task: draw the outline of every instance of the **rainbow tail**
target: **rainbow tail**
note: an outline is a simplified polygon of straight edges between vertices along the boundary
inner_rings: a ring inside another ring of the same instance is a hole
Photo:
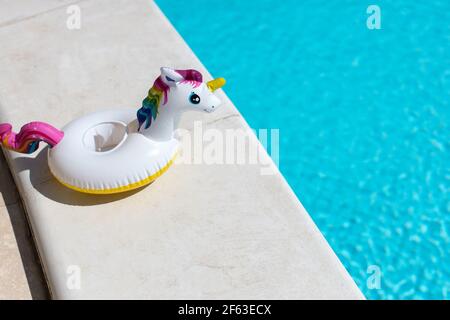
[[[17,152],[30,154],[38,149],[40,141],[47,143],[51,148],[57,144],[62,140],[64,133],[50,125],[42,122],[30,122],[22,127],[19,133],[12,132],[12,126],[7,123],[0,124],[0,137],[2,145],[6,148]]]

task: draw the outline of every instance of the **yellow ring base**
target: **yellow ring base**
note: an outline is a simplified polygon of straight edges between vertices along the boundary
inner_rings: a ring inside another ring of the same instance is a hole
[[[56,177],[55,178],[57,181],[66,187],[71,189],[82,193],[93,194],[112,194],[124,192],[133,190],[147,185],[152,182],[159,177],[168,170],[168,169],[173,163],[177,155],[177,152],[168,163],[156,173],[142,180],[128,185],[115,188],[107,189],[85,189],[67,184],[67,183],[63,182]]]

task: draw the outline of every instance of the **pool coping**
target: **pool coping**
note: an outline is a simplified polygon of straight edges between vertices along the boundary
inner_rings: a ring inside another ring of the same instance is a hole
[[[302,298],[361,299],[363,296],[337,257],[311,219],[289,186],[280,172],[276,169],[275,177],[271,181],[275,183],[279,192],[285,201],[289,201],[285,214],[268,209],[266,214],[271,215],[280,230],[286,230],[290,233],[289,237],[282,239],[283,243],[290,246],[296,243],[308,252],[314,252],[317,257],[308,257],[310,266],[299,265],[305,262],[295,257],[291,258],[296,260],[292,267],[298,266],[305,270],[310,270],[309,274],[299,275],[294,278],[286,276],[279,276],[281,281],[288,281],[278,288],[276,283],[269,282],[268,287],[273,286],[280,290],[273,294],[266,292],[261,293],[251,290],[268,290],[263,288],[249,286],[240,288],[235,290],[235,297],[244,298]],[[17,155],[7,151],[6,156],[23,201],[36,237],[35,238],[54,299],[72,299],[97,297],[104,298],[124,297],[121,293],[114,296],[102,295],[98,287],[93,286],[92,291],[79,291],[75,292],[68,290],[65,285],[66,275],[60,271],[60,265],[75,255],[81,254],[73,247],[71,257],[61,257],[61,247],[52,243],[56,238],[65,236],[54,229],[51,237],[43,232],[47,227],[64,226],[64,221],[53,222],[58,218],[48,212],[62,209],[59,204],[54,204],[55,200],[41,194],[35,190],[36,185],[45,186],[52,183],[45,172],[37,177],[30,177],[30,173],[19,168]],[[182,56],[174,55],[169,57],[166,61],[177,61],[182,60],[182,65],[195,65],[204,72],[205,76],[210,77],[203,65],[198,60],[178,33],[153,1],[137,1],[134,8],[130,9],[135,15],[140,10],[147,10],[154,24],[168,33],[160,35],[159,43],[162,47],[166,36],[170,34],[171,45],[163,50],[165,54],[170,55],[169,50],[184,52]],[[238,128],[249,129],[248,124],[225,94],[221,92],[221,97],[225,102],[223,111],[212,118],[203,118],[204,125],[222,130],[226,128]],[[191,285],[198,289],[190,295],[187,293],[191,290],[185,290],[185,295],[172,294],[176,298],[228,298],[233,297],[233,290],[224,283],[225,293],[204,293],[211,289],[203,291],[203,295],[197,296],[195,292],[209,286],[199,280]],[[50,11],[48,20],[44,17],[37,15],[29,19],[5,26],[14,29],[25,23],[29,23],[24,28],[37,25],[44,26],[54,23],[56,12],[64,14],[66,7],[62,6]],[[28,119],[19,114],[1,108],[0,114],[4,118],[8,118],[18,123]],[[285,225],[288,221],[303,226],[307,234],[301,234]],[[324,283],[318,278],[322,274],[315,268],[322,268],[326,278],[333,283],[328,283],[326,288],[316,288]],[[137,293],[130,292],[131,296],[141,298],[156,298],[144,291]],[[194,270],[193,277],[206,273],[216,275],[215,271],[209,269]],[[258,189],[260,182],[252,174],[249,185]],[[18,47],[12,46],[6,53],[7,58],[17,53]],[[247,279],[248,275],[232,274],[231,279]],[[94,4],[85,4],[77,2],[88,11],[93,10]],[[47,112],[48,117],[57,124],[61,120]],[[292,279],[297,279],[302,286],[288,285]],[[273,231],[266,223],[261,223],[261,227]],[[170,289],[166,288],[164,297],[170,297]],[[189,129],[189,117],[182,123]],[[229,258],[238,263],[239,259],[231,254]],[[253,136],[253,143],[257,144],[262,148],[257,138]],[[67,210],[77,210],[81,212],[88,212],[80,209],[74,209],[67,206]],[[234,174],[245,174],[237,168]],[[245,266],[241,269],[247,272],[252,269]],[[33,57],[24,63],[34,63]],[[6,92],[0,92],[0,96],[6,96]],[[6,101],[6,105],[15,103],[11,101]],[[281,259],[287,259],[286,252]],[[185,171],[180,170],[180,178]],[[275,266],[280,267],[279,263],[274,262]],[[7,80],[0,78],[1,83]],[[173,180],[177,176],[168,178]],[[276,249],[283,250],[283,246]],[[43,61],[49,64],[50,60]],[[265,192],[271,192],[267,188]],[[219,257],[216,261],[222,261]],[[329,272],[333,273],[330,277]]]

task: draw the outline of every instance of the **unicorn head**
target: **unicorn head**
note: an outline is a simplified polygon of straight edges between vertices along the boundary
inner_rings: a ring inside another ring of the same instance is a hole
[[[161,70],[161,74],[160,78],[165,85],[169,88],[168,97],[173,107],[183,110],[183,109],[210,112],[214,111],[219,106],[221,102],[214,94],[213,92],[225,84],[225,80],[222,78],[215,79],[206,83],[202,82],[202,76],[197,70],[175,70],[163,67]]]
[[[185,111],[191,110],[207,112],[209,113],[215,111],[221,103],[219,99],[213,92],[222,87],[225,83],[224,78],[218,78],[206,83],[203,82],[203,78],[200,72],[191,69],[185,70],[176,70],[171,68],[161,67],[161,74],[155,81],[147,96],[143,101],[142,107],[138,110],[137,115],[139,126],[139,130],[146,135],[149,133],[154,137],[162,135],[157,132],[173,129],[173,121],[175,116]],[[168,129],[160,128],[165,125]],[[167,132],[162,136],[168,137]]]

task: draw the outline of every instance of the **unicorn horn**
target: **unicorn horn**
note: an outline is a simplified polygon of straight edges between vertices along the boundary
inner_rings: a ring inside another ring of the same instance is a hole
[[[224,78],[217,78],[208,82],[207,81],[207,86],[210,91],[213,92],[218,89],[224,86],[226,82]]]

